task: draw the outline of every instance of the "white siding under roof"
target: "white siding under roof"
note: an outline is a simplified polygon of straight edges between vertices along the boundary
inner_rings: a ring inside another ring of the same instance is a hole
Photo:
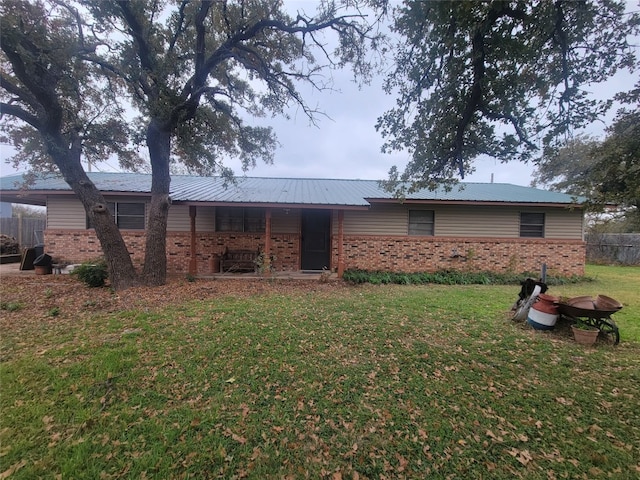
[[[168,232],[183,232],[190,231],[191,225],[189,206],[185,205],[177,205],[173,204],[169,210],[167,228]],[[198,206],[196,210],[196,231],[201,232],[211,232],[215,230],[215,207],[211,206]]]
[[[271,230],[273,234],[295,234],[299,233],[300,225],[300,209],[288,209],[272,208],[272,223]]]
[[[536,212],[545,213],[545,238],[561,239],[581,239],[583,226],[581,209],[573,210],[543,207],[479,206],[443,205],[432,206],[422,205],[402,205],[376,204],[367,211],[345,211],[344,220],[344,233],[350,235],[408,235],[408,210],[413,209],[434,210],[434,218],[435,236],[446,237],[478,238],[482,237],[501,238],[518,238],[520,234],[520,212]],[[334,231],[337,231],[337,222],[334,226]]]
[[[451,237],[519,237],[519,216],[515,208],[474,206],[443,206],[435,207],[435,235]]]
[[[80,201],[73,197],[69,196],[62,197],[58,196],[49,196],[47,200],[47,229],[86,229],[86,215],[83,207]]]
[[[407,217],[407,210],[406,206],[389,204],[375,204],[365,211],[345,211],[344,216],[344,234],[351,235],[406,235],[408,222]],[[334,226],[334,232],[337,231],[337,222]],[[334,223],[337,218],[334,214]]]
[[[548,210],[545,219],[545,238],[564,239],[583,239],[584,231],[583,212],[579,209],[572,210],[566,209],[556,209],[554,210]]]

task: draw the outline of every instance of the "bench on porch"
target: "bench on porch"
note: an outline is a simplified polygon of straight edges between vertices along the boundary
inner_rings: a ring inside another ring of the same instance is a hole
[[[239,272],[244,271],[257,272],[257,264],[256,262],[260,254],[259,250],[231,250],[227,247],[222,255],[220,259],[220,273],[229,272]]]

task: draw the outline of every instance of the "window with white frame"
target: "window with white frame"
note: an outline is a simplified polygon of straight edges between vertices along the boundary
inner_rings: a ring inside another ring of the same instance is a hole
[[[434,236],[434,210],[409,210],[409,227],[408,231],[409,235],[422,236]]]

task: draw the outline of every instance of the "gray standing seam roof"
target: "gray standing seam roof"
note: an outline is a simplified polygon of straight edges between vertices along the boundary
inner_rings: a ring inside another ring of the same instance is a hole
[[[303,205],[365,207],[370,205],[369,200],[391,200],[395,198],[393,193],[387,192],[374,180],[359,180],[237,177],[235,183],[226,183],[221,177],[208,177],[177,175],[172,177],[170,192],[172,199],[177,202],[212,203],[297,204]],[[449,201],[515,203],[576,204],[583,202],[584,198],[534,188],[502,183],[461,183],[448,191],[441,189],[433,191],[425,189],[406,195],[406,201]],[[113,193],[149,193],[151,185],[151,175],[132,173],[94,173],[87,174],[101,191]],[[48,175],[39,177],[28,190],[47,191],[71,191],[61,176]],[[19,184],[22,180],[22,175],[0,177],[0,190],[5,192],[20,190]]]

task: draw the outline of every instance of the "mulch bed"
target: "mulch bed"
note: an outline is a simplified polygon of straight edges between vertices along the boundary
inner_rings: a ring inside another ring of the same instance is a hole
[[[182,279],[168,279],[167,284],[159,287],[136,287],[116,292],[107,287],[97,288],[89,288],[74,278],[66,275],[3,276],[0,280],[0,299],[2,306],[0,313],[0,328],[15,327],[17,323],[22,323],[34,321],[59,321],[76,318],[81,314],[85,316],[88,311],[107,313],[135,309],[149,311],[161,310],[175,304],[196,300],[214,299],[223,296],[243,297],[270,294],[286,294],[312,292],[332,292],[349,286],[340,281],[325,283],[314,280],[261,279],[247,279],[199,280],[192,282]]]

